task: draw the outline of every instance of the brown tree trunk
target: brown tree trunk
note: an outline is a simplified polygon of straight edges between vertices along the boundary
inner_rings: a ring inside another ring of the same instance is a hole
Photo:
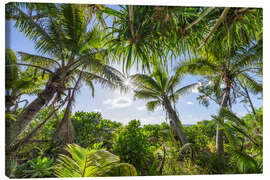
[[[224,153],[224,149],[223,140],[224,131],[223,128],[220,127],[218,123],[217,125],[216,138],[216,149],[217,153],[221,155],[222,154]],[[221,105],[220,112],[221,110],[221,109],[227,107],[228,99],[229,101],[230,89],[230,85],[228,85],[225,90],[225,93],[222,100]],[[222,119],[222,122],[224,122],[224,119]]]
[[[61,140],[62,144],[72,143],[74,139],[74,130],[70,117],[72,109],[72,103],[74,102],[75,94],[78,88],[78,86],[80,82],[82,74],[82,70],[76,82],[76,83],[72,92],[72,93],[68,95],[70,96],[68,102],[64,116],[61,121],[60,121],[58,126],[53,137],[53,140],[57,139]]]
[[[165,100],[165,106],[168,113],[168,114],[170,121],[170,125],[174,127],[170,127],[173,129],[174,129],[181,142],[182,145],[184,145],[188,142],[185,135],[184,134],[182,125],[175,111],[172,107],[170,102],[168,101],[170,100]]]
[[[9,153],[16,151],[17,149],[23,145],[24,145],[31,140],[31,138],[35,135],[37,131],[41,129],[42,126],[43,128],[43,126],[52,116],[56,111],[57,110],[53,110],[47,117],[47,118],[36,127],[28,134],[18,142],[14,145],[10,147],[7,148],[9,149],[5,150]]]
[[[13,144],[18,137],[25,129],[33,119],[40,111],[44,105],[50,102],[54,95],[57,91],[59,83],[62,80],[58,77],[60,76],[53,75],[51,81],[50,79],[45,88],[32,103],[27,106],[19,115],[16,121],[8,126],[7,128],[6,126],[6,145],[9,146]]]

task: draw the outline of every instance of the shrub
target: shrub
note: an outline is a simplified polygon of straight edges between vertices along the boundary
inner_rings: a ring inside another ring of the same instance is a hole
[[[146,175],[150,168],[149,165],[151,165],[152,158],[152,154],[150,151],[150,146],[147,140],[145,135],[142,133],[142,129],[140,126],[140,121],[134,120],[133,120],[129,122],[129,123],[126,127],[119,129],[115,134],[115,140],[114,138],[115,143],[113,145],[112,150],[116,155],[120,156],[121,160],[124,162],[130,163],[134,165],[138,171],[139,176],[140,175]]]
[[[116,122],[104,119],[102,117],[100,113],[96,113],[92,112],[91,113],[85,112],[76,112],[72,118],[72,123],[74,127],[76,133],[75,136],[75,142],[79,145],[85,148],[89,146],[92,146],[93,144],[103,142],[103,147],[109,149],[111,148],[113,139],[113,131],[117,128],[121,126],[121,123]]]
[[[53,167],[54,159],[46,157],[42,158],[43,157],[39,156],[37,158],[30,160],[29,160],[25,163],[22,164],[17,167],[14,173],[14,176],[18,178],[26,178],[49,177],[53,177]]]

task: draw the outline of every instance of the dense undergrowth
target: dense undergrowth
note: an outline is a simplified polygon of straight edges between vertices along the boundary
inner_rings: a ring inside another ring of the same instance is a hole
[[[185,126],[184,129],[190,143],[183,146],[171,136],[169,126],[165,121],[161,124],[153,124],[141,125],[140,120],[132,120],[126,125],[111,120],[103,119],[100,113],[77,112],[71,117],[76,133],[74,142],[79,148],[88,150],[90,152],[97,151],[108,152],[114,157],[119,158],[117,163],[124,163],[136,168],[136,173],[124,168],[124,171],[130,173],[122,174],[115,173],[110,175],[126,175],[179,175],[202,174],[220,174],[243,173],[262,173],[262,108],[257,111],[257,117],[252,114],[248,114],[241,118],[233,117],[225,122],[224,126],[226,131],[230,132],[230,136],[225,135],[225,151],[224,156],[220,157],[216,152],[215,143],[215,134],[216,120],[206,120],[198,122],[197,125]],[[57,123],[57,118],[52,118],[50,122],[27,144],[19,148],[7,161],[8,165],[6,170],[9,177],[16,178],[52,177],[59,176],[57,172],[62,154],[72,158],[75,152],[69,151],[72,156],[68,155],[67,151],[63,150],[63,147],[57,149],[57,141],[52,141],[48,139],[54,131]],[[47,109],[44,109],[31,124],[25,134],[33,128],[46,117]],[[105,166],[96,166],[99,170],[97,174],[92,174],[92,176],[107,176],[111,171],[101,171]],[[59,117],[64,112],[58,112]],[[73,174],[73,176],[77,177],[80,175]],[[93,155],[92,160],[97,157]],[[238,125],[241,121],[242,125]]]

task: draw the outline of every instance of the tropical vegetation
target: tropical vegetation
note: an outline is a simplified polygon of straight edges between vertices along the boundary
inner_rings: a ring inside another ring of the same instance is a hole
[[[183,175],[202,174],[220,174],[263,173],[263,107],[254,104],[254,100],[262,102],[263,93],[262,20],[262,8],[200,7],[168,6],[103,5],[36,3],[12,3],[6,4],[6,21],[14,23],[14,27],[36,46],[33,52],[16,51],[10,47],[5,48],[5,135],[6,175],[11,178],[62,177],[131,176]],[[126,124],[120,119],[116,121],[105,119],[102,113],[97,112],[93,109],[89,111],[74,111],[74,107],[80,102],[76,101],[82,85],[89,87],[91,100],[96,102],[95,93],[97,87],[134,96],[134,101],[143,100],[148,111],[156,112],[161,111],[165,116],[164,120],[158,124],[144,123],[139,119],[133,118]],[[215,104],[219,111],[211,114],[207,120],[194,119],[198,124],[186,125],[180,115],[185,112],[177,104],[186,96],[197,90],[197,101],[203,108]],[[188,77],[199,77],[199,81],[188,83],[183,80]],[[233,107],[242,106],[248,110],[242,115]]]

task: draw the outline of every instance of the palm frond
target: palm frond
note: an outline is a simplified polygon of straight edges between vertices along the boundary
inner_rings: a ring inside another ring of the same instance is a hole
[[[136,74],[131,76],[130,77],[130,78],[132,82],[136,87],[144,89],[143,85],[144,86],[148,88],[151,89],[153,89],[155,91],[159,92],[163,90],[162,89],[158,83],[151,77],[147,75],[143,74]]]
[[[226,119],[235,123],[238,125],[240,125],[244,127],[246,126],[245,122],[238,117],[232,112],[226,108],[222,108],[220,111],[219,115],[222,117],[226,118]]]
[[[134,98],[143,99],[159,99],[159,94],[157,94],[153,92],[145,90],[134,90]]]
[[[254,79],[251,77],[246,73],[242,73],[238,75],[239,79],[242,80],[250,91],[255,94],[262,93],[263,89],[263,84],[259,83]]]
[[[60,67],[62,66],[57,62],[59,61],[43,56],[36,55],[23,52],[20,52],[19,50],[18,54],[20,54],[21,60],[24,62],[29,62],[34,65],[42,66],[43,67],[50,68],[57,64],[59,68]]]
[[[194,84],[190,84],[186,86],[182,87],[174,92],[173,94],[175,95],[179,95],[177,96],[181,95],[181,96],[191,92],[193,92],[191,91],[195,89],[193,88],[197,88],[198,83],[192,83]]]
[[[60,155],[55,168],[55,175],[58,177],[86,177],[105,176],[109,174],[122,175],[123,173],[136,175],[136,171],[132,165],[119,163],[121,158],[107,151],[101,150],[91,150],[85,149],[75,144],[70,144],[66,146],[66,150],[70,153],[71,157],[64,155]],[[115,174],[115,170],[121,169],[125,169],[125,172],[119,172]],[[130,168],[125,168],[124,166],[128,166]]]
[[[155,100],[157,101],[150,101],[146,103],[146,106],[149,111],[154,111],[157,107],[161,105],[161,104],[160,100]]]
[[[235,150],[229,146],[226,146],[227,151],[229,151],[235,159],[236,159],[240,166],[240,172],[245,173],[261,173],[262,171],[262,170],[259,165],[259,164],[254,158],[243,152]]]
[[[29,16],[21,9],[17,7],[14,7],[14,8],[18,14],[18,17],[17,17],[15,26],[19,28],[21,30],[20,31],[24,32],[25,36],[28,37],[36,43],[36,45],[35,46],[38,51],[44,53],[51,53],[57,51],[57,44],[50,36],[46,30],[46,29],[42,23],[34,20]]]
[[[182,74],[186,73],[198,75],[210,75],[214,73],[220,72],[221,69],[220,68],[218,64],[215,64],[215,62],[213,62],[206,58],[195,58],[197,59],[193,59],[187,62],[183,62],[179,63],[179,64],[175,69],[177,74]]]
[[[81,9],[78,5],[72,4],[63,4],[61,7],[62,12],[63,14],[62,18],[63,32],[66,37],[64,40],[66,45],[66,47],[74,52],[74,53],[79,51],[80,43],[82,40],[83,36],[86,31],[87,25],[85,19],[85,15],[82,8]],[[69,47],[67,47],[68,44]]]
[[[83,71],[82,74],[82,78],[91,88],[91,84],[94,82],[95,82],[99,83],[102,87],[107,88],[109,88],[113,90],[118,89],[123,92],[127,92],[128,91],[128,87],[125,85],[123,81],[113,81],[101,75],[100,75],[86,71]],[[81,72],[79,71],[81,70],[76,70],[77,73]]]
[[[183,78],[182,74],[176,74],[173,76],[169,77],[169,79],[166,85],[165,89],[167,90],[174,89],[180,82]]]

